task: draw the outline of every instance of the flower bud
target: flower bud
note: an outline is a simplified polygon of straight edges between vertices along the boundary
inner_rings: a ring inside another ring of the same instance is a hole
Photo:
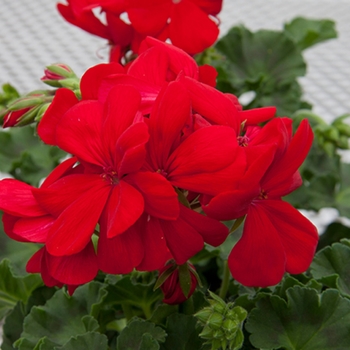
[[[193,273],[194,269],[194,266],[188,262],[182,265],[178,265],[174,262],[168,262],[159,272],[159,277],[156,283],[155,288],[160,287],[164,295],[163,302],[169,304],[177,304],[181,303],[185,301],[192,295],[195,290],[198,283],[196,273]]]
[[[242,308],[231,303],[226,304],[219,296],[209,291],[211,298],[209,301],[210,306],[204,308],[195,314],[194,316],[198,318],[199,322],[203,324],[203,329],[199,336],[207,341],[206,344],[210,344],[213,350],[220,349],[226,349],[227,345],[231,349],[237,349],[241,348],[244,338],[242,330],[242,325],[248,313]]]
[[[48,65],[44,71],[44,75],[41,79],[44,83],[50,86],[55,87],[65,87],[70,89],[75,90],[79,88],[79,79],[74,72],[68,65],[57,63],[58,64]]]
[[[47,105],[52,99],[52,97],[48,95],[46,91],[37,91],[39,92],[34,92],[24,97],[19,98],[13,101],[3,113],[1,113],[1,119],[3,124],[3,128],[18,126],[23,126],[34,122],[37,116],[37,114],[43,105]]]

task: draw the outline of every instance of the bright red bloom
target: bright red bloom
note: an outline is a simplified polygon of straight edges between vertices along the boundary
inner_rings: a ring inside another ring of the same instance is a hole
[[[101,269],[109,273],[117,273],[123,266],[123,271],[130,270],[132,260],[138,270],[152,270],[159,269],[168,259],[173,258],[177,264],[182,264],[203,248],[204,242],[217,246],[223,242],[227,236],[228,232],[227,228],[217,221],[195,212],[178,203],[177,196],[173,186],[185,190],[214,194],[219,192],[231,178],[231,166],[235,158],[235,153],[238,149],[234,130],[228,127],[214,126],[195,132],[182,141],[181,137],[183,128],[191,113],[190,99],[182,84],[178,82],[171,82],[160,94],[147,122],[150,134],[150,139],[146,147],[148,154],[142,172],[128,175],[128,182],[143,195],[145,203],[145,214],[121,236],[109,238],[104,228],[108,222],[108,218],[102,218],[99,247],[98,253]],[[128,251],[128,259],[122,258]],[[172,190],[166,190],[165,184]],[[174,195],[177,203],[173,203]]]
[[[0,208],[4,211],[3,218],[4,229],[7,235],[14,240],[22,242],[45,243],[48,237],[50,229],[55,221],[55,217],[41,208],[34,197],[32,191],[35,189],[31,186],[16,180],[10,179],[1,180],[0,193]],[[91,281],[96,275],[98,270],[96,255],[90,240],[82,251],[77,254],[69,256],[55,257],[49,254],[44,247],[34,254],[27,264],[27,271],[33,273],[41,273],[44,283],[48,286],[56,286],[60,287],[64,284],[68,284],[68,288],[71,294],[77,286]],[[71,158],[59,165],[42,184],[41,188],[45,188],[64,176],[75,173],[80,173],[81,167],[72,167],[76,162],[76,158]]]
[[[113,237],[125,231],[140,217],[144,208],[143,196],[132,186],[127,183],[127,175],[139,170],[144,161],[145,153],[144,146],[148,139],[147,127],[142,118],[137,112],[140,99],[139,94],[131,88],[122,88],[117,87],[109,93],[105,106],[97,101],[83,101],[73,106],[61,117],[56,129],[56,140],[58,145],[66,151],[75,155],[84,168],[84,174],[77,174],[65,177],[46,188],[33,191],[34,195],[42,207],[48,212],[57,217],[51,229],[46,243],[46,247],[49,253],[56,256],[70,255],[80,252],[89,241],[103,210],[106,210],[111,217],[109,223],[108,236]]]
[[[147,36],[151,36],[163,41],[169,38],[175,46],[179,47],[190,54],[198,53],[203,51],[214,43],[218,36],[218,20],[212,20],[221,11],[222,0],[176,0],[158,0],[146,1],[131,0],[127,1],[121,0],[106,1],[102,0],[93,1],[87,0],[67,0],[67,4],[58,3],[57,8],[66,21],[90,33],[108,40],[111,46],[110,61],[120,61],[130,53],[138,54],[141,41]],[[107,20],[104,24],[92,10],[99,7]],[[126,15],[130,19],[131,24],[124,19]]]
[[[311,129],[306,120],[302,122],[296,134],[291,138],[291,123],[284,119],[277,119],[267,124],[247,146],[247,150],[252,147],[246,154],[250,159],[246,173],[241,181],[236,184],[236,190],[222,193],[212,199],[209,204],[202,207],[208,215],[224,220],[233,219],[247,215],[244,226],[242,237],[234,247],[229,257],[229,267],[234,278],[244,285],[263,287],[276,284],[281,280],[285,271],[294,274],[302,273],[308,268],[312,260],[318,241],[317,229],[301,214],[288,203],[280,199],[302,185],[298,169],[305,158],[311,146],[313,138]],[[260,156],[256,159],[257,149],[260,149]]]
[[[169,38],[174,46],[179,47],[190,54],[195,54],[203,51],[214,43],[217,38],[219,33],[218,24],[213,21],[211,17],[215,17],[221,11],[222,0],[151,0],[147,1],[139,0],[130,0],[127,11],[130,20],[136,31],[142,34],[155,37],[164,41]]]
[[[142,38],[144,37],[134,31],[133,27],[128,24],[120,18],[120,15],[125,12],[125,2],[116,0],[112,1],[107,1],[101,0],[97,1],[81,0],[67,0],[68,4],[66,5],[59,3],[57,6],[59,12],[66,21],[92,34],[108,40],[110,45],[110,61],[120,62],[130,49],[136,53]],[[101,6],[101,11],[105,13],[106,17],[106,24],[101,21],[94,13],[93,9]]]

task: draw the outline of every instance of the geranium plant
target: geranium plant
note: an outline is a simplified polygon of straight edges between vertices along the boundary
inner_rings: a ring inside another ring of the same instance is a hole
[[[2,349],[37,350],[99,349],[138,350],[177,349],[346,349],[350,343],[350,288],[347,269],[350,263],[350,235],[347,227],[329,227],[320,240],[316,227],[297,209],[320,209],[327,203],[349,216],[349,184],[344,175],[350,168],[341,162],[336,150],[349,148],[350,127],[342,115],[329,125],[311,112],[311,105],[302,100],[302,91],[297,80],[307,70],[301,50],[336,36],[333,21],[297,18],[278,32],[263,30],[253,33],[242,26],[234,27],[218,41],[222,0],[128,0],[68,0],[57,5],[58,11],[68,22],[109,42],[110,50],[109,61],[91,67],[79,78],[66,63],[48,65],[41,80],[51,88],[20,96],[11,85],[3,85],[1,123],[8,131],[0,134],[2,148],[0,169],[13,176],[0,181],[0,206],[7,247],[2,253],[0,288],[0,317],[4,319]],[[246,92],[254,92],[254,97],[243,107],[239,97]]]

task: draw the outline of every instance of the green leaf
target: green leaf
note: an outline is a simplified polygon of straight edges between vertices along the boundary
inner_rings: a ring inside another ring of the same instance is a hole
[[[16,276],[11,269],[9,260],[5,259],[0,263],[0,319],[2,319],[8,312],[14,308],[18,301],[23,301],[21,302],[26,303],[33,290],[35,290],[38,286],[42,285],[42,280],[38,275]]]
[[[197,323],[197,319],[193,316],[174,313],[168,317],[167,322],[166,331],[168,335],[165,343],[161,347],[162,350],[189,350],[200,349],[204,342],[198,337],[201,330],[201,327],[196,327]]]
[[[89,332],[70,339],[64,346],[60,347],[55,347],[55,350],[77,350],[81,349],[88,350],[108,350],[108,340],[106,336],[102,334],[94,332]]]
[[[288,350],[294,350],[347,349],[350,342],[350,335],[348,326],[350,322],[350,301],[340,296],[338,291],[330,289],[319,295],[316,290],[296,286],[286,291],[287,297],[287,301],[275,295],[269,298],[265,298],[259,301],[257,308],[253,309],[248,318],[246,329],[251,333],[250,340],[254,347],[266,349],[277,349],[282,348]]]
[[[335,27],[335,22],[331,20],[324,20],[308,19],[300,17],[296,17],[292,21],[284,26],[285,32],[297,43],[301,50],[308,48],[318,43],[337,37],[337,33]]]
[[[72,296],[67,295],[62,289],[57,291],[49,301],[43,306],[34,306],[24,321],[23,331],[20,339],[16,342],[16,346],[21,350],[33,349],[42,344],[50,343],[50,345],[61,346],[68,342],[73,337],[84,334],[88,332],[94,332],[99,326],[95,318],[99,308],[106,295],[106,291],[103,284],[96,282],[92,282],[78,288]]]
[[[7,133],[0,133],[0,171],[9,173],[17,179],[24,181],[33,185],[37,185],[42,178],[47,176],[52,169],[59,164],[59,160],[63,158],[66,154],[65,152],[55,147],[45,145],[35,134],[35,130],[32,125],[20,128],[11,128]]]
[[[136,318],[131,320],[127,326],[121,333],[117,339],[117,350],[139,350],[143,349],[158,350],[159,348],[159,343],[164,343],[166,336],[166,332],[161,328],[150,322]],[[146,346],[150,346],[149,348]]]
[[[301,100],[302,92],[299,84],[295,78],[305,75],[306,67],[300,50],[293,40],[283,32],[265,30],[261,30],[254,33],[241,26],[232,28],[226,36],[219,40],[215,47],[222,56],[218,55],[211,63],[218,68],[218,87],[221,91],[234,93],[239,96],[245,92],[254,91],[256,95],[252,102],[246,108],[259,107],[269,105],[277,105],[279,115],[290,115],[303,105]]]
[[[20,97],[20,95],[16,89],[11,85],[7,83],[3,85],[2,86],[2,92],[0,92],[0,109],[3,108],[4,108],[12,101]]]
[[[336,207],[339,211],[340,215],[350,218],[350,185],[349,180],[350,168],[350,164],[341,163],[341,174],[340,189],[335,198],[336,206]]]
[[[343,296],[350,297],[350,276],[349,272],[350,260],[350,248],[348,245],[341,243],[335,243],[331,246],[326,247],[317,253],[311,265],[311,273],[313,277],[330,287],[337,288]]]
[[[130,276],[125,276],[114,284],[108,287],[108,296],[105,302],[116,303],[126,303],[137,306],[151,305],[158,300],[162,299],[163,296],[160,290],[153,291],[153,283],[149,283],[145,284],[141,283],[133,283]]]
[[[20,338],[21,333],[23,329],[23,321],[26,314],[25,310],[25,306],[22,302],[18,302],[15,307],[11,312],[6,318],[3,328],[3,341],[1,345],[1,350],[12,350],[14,349],[12,345],[16,340]]]
[[[28,314],[34,305],[44,305],[48,299],[52,297],[56,290],[55,288],[49,288],[45,286],[37,288],[33,291],[25,305],[23,302],[18,302],[17,304],[10,314],[6,316],[5,322],[3,328],[3,343],[1,349],[6,350],[10,350],[14,349],[12,345],[15,341],[19,339],[23,330],[23,323],[24,319]]]
[[[280,83],[288,81],[293,81],[296,77],[303,76],[306,71],[305,63],[299,49],[298,49],[293,41],[282,32],[266,30],[260,30],[254,33],[240,25],[231,29],[228,34],[218,41],[216,48],[225,55],[228,61],[229,68],[232,69],[232,79],[239,82],[249,81],[256,82],[261,79],[265,81],[272,81],[276,83]]]

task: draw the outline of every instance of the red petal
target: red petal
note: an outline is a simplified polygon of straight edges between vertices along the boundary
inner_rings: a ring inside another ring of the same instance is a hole
[[[190,0],[194,3],[199,7],[205,12],[212,15],[216,15],[217,14],[221,11],[222,7],[222,0]]]
[[[0,181],[0,209],[14,216],[29,217],[41,216],[47,214],[38,204],[32,193],[33,187],[27,184],[17,180],[13,179],[5,179]]]
[[[45,247],[42,247],[35,253],[33,255],[29,260],[27,263],[26,267],[26,271],[29,273],[40,273],[41,271],[41,265],[42,257],[44,256],[45,252]]]
[[[77,16],[73,12],[70,7],[59,3],[57,4],[57,8],[60,13],[65,20],[70,23],[83,29],[91,34],[99,36],[108,40],[110,39],[110,36],[106,26],[101,23],[94,15],[92,11],[86,11]]]
[[[146,51],[141,54],[130,66],[128,70],[128,75],[141,79],[149,84],[160,88],[166,81],[167,73],[169,65],[169,58],[167,53],[165,49],[161,47],[152,47]]]
[[[139,91],[141,98],[141,102],[140,111],[144,114],[149,114],[153,106],[154,102],[160,91],[160,87],[152,85],[148,82],[141,79],[130,76],[119,74],[106,78],[101,84],[101,88],[99,91],[99,100],[103,102],[107,97],[110,90],[117,85],[127,86],[131,86]]]
[[[169,17],[172,4],[171,1],[157,0],[148,0],[146,4],[144,1],[134,0],[129,0],[129,6],[127,10],[129,19],[136,31],[145,35],[151,35],[153,36],[160,32],[166,24]]]
[[[126,23],[122,20],[119,18],[119,14],[117,15],[110,13],[111,12],[106,12],[106,17],[108,29],[112,40],[111,40],[113,44],[120,45],[123,47],[125,47],[131,44],[133,38],[134,30],[132,26]]]
[[[176,76],[181,72],[183,72],[185,76],[198,80],[199,70],[198,66],[195,60],[189,55],[185,52],[179,48],[173,45],[164,42],[155,38],[151,37],[147,37],[141,44],[140,51],[141,52],[157,47],[163,52],[167,52],[169,59],[169,65],[168,74],[172,73],[174,76],[172,80],[175,80]],[[140,60],[142,59],[142,55],[140,55]]]
[[[20,217],[18,217],[8,214],[4,212],[2,216],[3,228],[5,233],[12,239],[16,241],[23,242],[28,242],[28,240],[18,235],[13,232],[13,229],[17,221],[20,220]]]
[[[110,191],[110,185],[97,176],[96,179],[90,183],[91,188],[79,197],[69,206],[61,214],[55,221],[49,233],[49,237],[46,244],[48,252],[52,255],[59,256],[75,254],[83,250],[90,240],[107,200],[108,195]]]
[[[106,153],[103,147],[101,139],[102,115],[102,105],[96,101],[83,101],[71,108],[63,117],[57,127],[56,138],[58,146],[67,152],[73,154],[79,158],[89,163],[102,166],[106,164]]]
[[[277,284],[282,278],[285,271],[286,259],[283,245],[280,239],[279,234],[270,219],[266,214],[261,205],[251,205],[248,212],[245,222],[242,237],[234,247],[229,255],[228,262],[231,273],[234,278],[243,285],[251,287],[265,287]]]
[[[199,80],[200,82],[208,85],[214,87],[216,86],[216,79],[218,75],[218,74],[217,70],[213,67],[207,64],[204,65],[199,67]]]
[[[104,79],[111,75],[116,74],[121,74],[125,72],[125,69],[118,63],[112,62],[107,64],[103,63],[92,67],[85,72],[81,79],[80,87],[83,100],[98,100],[99,89],[101,84]]]
[[[172,256],[167,246],[163,231],[158,219],[148,215],[144,215],[143,219],[139,222],[142,228],[142,237],[145,254],[143,259],[139,265],[137,266],[137,270],[144,271],[151,271],[159,269],[164,266],[165,262],[172,258]]]
[[[104,183],[100,175],[84,174],[76,174],[61,178],[53,184],[46,188],[34,189],[32,191],[36,199],[45,210],[53,216],[57,217],[69,206],[76,200],[87,192],[95,184]],[[109,186],[106,181],[106,186]]]
[[[172,81],[168,86],[159,96],[152,112],[150,116],[149,129],[150,134],[149,149],[153,162],[154,170],[163,169],[174,146],[175,141],[178,141],[181,134],[181,131],[189,118],[191,114],[190,100],[186,91],[181,84]]]
[[[287,260],[286,267],[286,271],[292,274],[299,274],[305,272],[312,262],[318,242],[318,238],[319,238],[316,227],[305,217],[298,211],[288,203],[280,200],[264,200],[262,203],[264,210],[267,216],[272,223],[279,235],[281,241],[283,245]]]
[[[45,113],[38,126],[38,134],[41,139],[46,143],[52,145],[56,145],[56,128],[64,113],[68,111],[71,107],[78,103],[78,100],[75,95],[70,89],[62,88],[57,90],[54,98],[51,104],[48,109]]]
[[[174,186],[200,193],[217,194],[218,188],[222,190],[228,187],[229,185],[232,169],[228,167],[232,166],[237,156],[238,146],[236,139],[236,134],[232,128],[221,126],[211,126],[199,129],[184,140],[176,150],[172,154],[168,161],[168,165],[165,169],[168,174],[168,178]],[[217,181],[223,179],[227,180],[223,184]],[[212,174],[212,178],[210,178],[209,174]]]
[[[239,111],[231,99],[221,92],[210,86],[199,82],[188,77],[185,77],[180,80],[186,87],[189,92],[192,104],[192,108],[210,122],[214,124],[230,126],[239,134],[241,121],[239,115]]]
[[[240,111],[239,114],[241,121],[241,122],[245,122],[245,125],[256,125],[258,124],[266,121],[273,118],[275,116],[277,108],[275,107],[264,107],[260,108],[257,108],[248,110]]]
[[[98,254],[97,252],[99,267],[103,272],[113,274],[125,274],[129,273],[138,265],[139,265],[143,258],[145,249],[143,245],[140,228],[136,225],[131,226],[128,230],[123,233],[112,238],[107,238],[107,234],[103,228],[107,226],[101,221],[101,227],[100,236],[98,244]]]
[[[161,175],[156,173],[146,172],[141,172],[129,175],[124,179],[137,188],[143,195],[145,203],[145,211],[149,214],[158,218],[169,220],[175,220],[179,215],[179,209],[178,196],[170,182]]]
[[[301,184],[299,178],[295,174],[307,155],[311,147],[313,140],[313,132],[307,120],[303,120],[289,145],[287,150],[282,158],[272,164],[262,181],[262,186],[264,190],[274,196],[280,195],[281,196],[285,195],[297,188]],[[290,178],[294,179],[291,186]]]
[[[218,246],[224,242],[227,237],[229,233],[228,228],[223,224],[217,221],[206,216],[200,214],[196,212],[181,205],[181,217],[189,224],[196,229],[203,238],[205,242],[213,246]]]
[[[42,182],[41,188],[46,188],[65,175],[67,175],[73,170],[73,166],[77,163],[77,159],[75,156],[64,161],[55,168],[47,177],[43,183]]]
[[[92,242],[89,242],[85,248],[81,252],[68,256],[59,257],[53,256],[46,252],[45,257],[45,261],[47,265],[47,268],[51,276],[60,282],[65,284],[76,285],[87,283],[94,279],[98,271],[97,259]]]
[[[204,242],[202,237],[195,228],[194,228],[189,224],[180,216],[176,221],[170,221],[160,220],[160,224],[165,236],[166,242],[169,249],[177,264],[183,264],[201,250],[204,246]]]
[[[23,219],[18,220],[14,226],[13,231],[15,234],[21,237],[30,242],[45,243],[47,238],[48,233],[54,221],[54,218],[48,215],[43,217]]]
[[[111,89],[108,94],[103,115],[103,126],[102,128],[103,140],[106,145],[109,152],[113,154],[115,151],[115,146],[121,134],[131,125],[132,125],[140,104],[140,95],[135,88],[128,86],[122,86],[118,85]]]
[[[213,44],[216,40],[219,34],[219,30],[217,24],[209,18],[209,16],[194,4],[190,1],[183,0],[174,6],[171,17],[171,21],[169,25],[169,30],[171,42],[176,46],[191,54],[202,52]]]
[[[258,196],[260,192],[260,187],[256,186],[251,188],[221,193],[213,198],[208,205],[202,207],[204,211],[208,216],[215,218],[219,220],[230,220],[239,218],[246,214],[248,210],[249,206],[254,198]]]
[[[114,186],[110,194],[106,208],[107,232],[107,237],[112,238],[122,233],[135,223],[136,221],[142,214],[144,209],[144,203],[143,198],[140,192],[123,180],[118,185]]]

